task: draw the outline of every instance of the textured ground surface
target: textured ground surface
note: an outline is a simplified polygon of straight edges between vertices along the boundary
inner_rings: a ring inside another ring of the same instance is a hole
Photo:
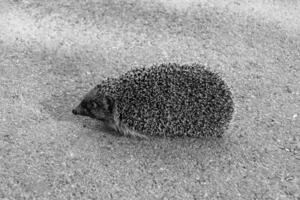
[[[296,1],[215,0],[211,1],[181,0],[172,1],[122,0],[83,1],[69,0],[55,1],[15,0],[11,1],[0,1],[0,188],[0,199],[189,199],[300,199],[300,64],[300,8]],[[236,113],[230,129],[222,139],[183,139],[153,138],[149,141],[140,141],[105,133],[100,124],[92,120],[73,116],[70,111],[79,101],[79,97],[104,77],[116,76],[130,68],[162,62],[176,62],[183,63],[196,62],[209,65],[221,73],[235,95]]]

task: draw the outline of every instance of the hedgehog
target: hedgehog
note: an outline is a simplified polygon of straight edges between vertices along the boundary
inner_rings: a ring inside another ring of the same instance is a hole
[[[81,102],[72,112],[76,115],[87,116],[101,121],[106,125],[116,131],[126,136],[131,136],[143,138],[148,138],[148,136],[157,136],[176,137],[185,136],[192,137],[213,136],[222,137],[223,133],[227,130],[234,111],[234,103],[232,99],[232,94],[228,85],[224,82],[219,74],[202,65],[196,64],[183,64],[170,63],[132,69],[117,78],[108,78],[104,80],[86,94]]]

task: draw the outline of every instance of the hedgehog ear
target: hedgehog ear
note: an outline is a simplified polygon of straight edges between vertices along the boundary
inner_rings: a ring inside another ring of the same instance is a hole
[[[105,96],[104,99],[105,105],[108,111],[112,113],[115,106],[115,102],[114,98],[113,98],[109,96]]]

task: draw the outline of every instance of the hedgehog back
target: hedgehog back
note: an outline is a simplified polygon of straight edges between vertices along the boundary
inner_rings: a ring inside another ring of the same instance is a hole
[[[191,136],[195,137],[213,135],[221,135],[227,127],[232,117],[233,109],[233,102],[231,97],[231,93],[228,87],[218,74],[212,72],[203,66],[197,65],[162,64],[146,68],[140,68],[132,70],[126,73],[119,78],[109,84],[111,86],[110,91],[116,100],[117,108],[123,123],[132,128],[146,135],[175,136]]]

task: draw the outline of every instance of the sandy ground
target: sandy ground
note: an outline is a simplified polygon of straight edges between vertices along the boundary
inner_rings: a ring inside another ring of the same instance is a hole
[[[72,0],[50,1],[26,0],[0,1],[0,161],[0,199],[199,199],[287,199],[300,200],[300,194],[300,7],[296,0],[285,1],[267,0],[262,1],[206,0],[162,0],[156,1],[94,0],[80,1]],[[79,101],[82,95],[103,78],[117,76],[131,68],[163,62],[191,63],[195,62],[208,65],[221,74],[233,90],[236,112],[230,128],[222,139],[152,138],[148,142],[122,137],[103,131],[102,124],[90,119],[73,116],[70,111]]]

